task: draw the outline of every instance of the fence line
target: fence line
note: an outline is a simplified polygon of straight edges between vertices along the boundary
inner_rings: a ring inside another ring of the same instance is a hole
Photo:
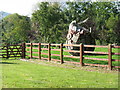
[[[113,67],[112,62],[119,62],[120,60],[118,59],[113,59],[112,56],[115,55],[120,56],[120,53],[115,53],[117,52],[113,53],[112,50],[112,48],[120,48],[120,46],[113,46],[109,44],[108,46],[104,46],[92,45],[74,44],[58,44],[42,43],[23,43],[19,45],[12,45],[0,46],[0,56],[3,58],[17,57],[26,58],[26,56],[30,57],[31,59],[33,58],[44,59],[49,61],[50,62],[51,60],[55,61],[59,61],[61,64],[65,62],[69,63],[80,64],[82,66],[86,65],[95,66],[108,67],[111,71],[112,69],[113,68],[120,68],[120,66],[114,66]],[[102,52],[88,51],[84,51],[84,47],[97,47],[106,48],[109,50],[106,52]],[[87,59],[90,60],[107,61],[108,61],[108,64],[106,65],[94,64],[86,63],[82,62]],[[108,56],[107,60],[106,58],[95,58],[87,57],[83,56],[86,54],[93,54],[108,55]],[[64,46],[65,48],[66,46],[71,46],[78,47],[81,49],[77,50],[64,50]],[[67,61],[64,60],[64,57],[72,58],[76,58],[79,59],[79,62]],[[77,56],[72,56],[63,54],[66,52],[71,52],[78,53],[81,55]],[[53,55],[52,51],[57,51],[60,53],[58,54],[54,53]],[[53,56],[55,56],[59,57],[59,59],[55,59],[51,57]],[[42,57],[42,55],[47,55],[47,59],[46,57]],[[52,47],[59,47],[58,49],[54,48]],[[47,52],[42,52],[42,50],[44,50]],[[28,53],[29,53],[29,55],[25,55]],[[29,49],[29,51],[25,50],[28,49]],[[36,54],[37,54],[37,56],[33,55]]]
[[[82,66],[86,65],[95,66],[108,67],[111,71],[113,67],[114,68],[120,68],[120,66],[113,66],[112,63],[114,61],[120,61],[120,60],[112,59],[112,55],[120,55],[120,53],[112,53],[112,48],[120,48],[120,46],[113,46],[109,44],[108,46],[103,46],[91,45],[75,44],[57,44],[41,43],[26,43],[26,45],[30,45],[30,48],[28,47],[25,48],[28,49],[29,49],[31,50],[26,52],[31,54],[29,55],[31,56],[27,55],[31,58],[33,58],[34,57],[40,59],[47,59],[49,61],[53,60],[55,61],[60,61],[61,64],[65,62],[80,64]],[[84,51],[83,47],[84,48],[85,47],[95,47],[108,48],[108,52],[100,52],[88,51]],[[83,63],[84,59],[90,59],[95,60],[108,61],[108,65],[93,64]],[[88,53],[95,54],[108,55],[108,59],[102,58],[94,58],[84,57],[84,53],[85,54]],[[63,50],[64,45],[65,46],[71,46],[80,47],[80,50],[76,51],[77,50]],[[64,57],[75,58],[79,58],[80,62],[76,62],[64,61],[63,57],[64,59]],[[80,56],[75,56],[63,55],[64,52],[75,52],[80,53]],[[51,51],[60,51],[60,54],[51,54]],[[61,58],[58,60],[59,59],[54,59],[50,56],[57,56]],[[52,49],[53,46],[56,46],[60,48],[58,49]],[[45,58],[41,56],[43,55],[47,55],[48,57],[49,58]],[[43,50],[49,51],[46,53],[40,52]],[[33,56],[33,53],[38,53],[38,56]],[[33,52],[33,49],[37,49],[38,50],[37,52]],[[33,48],[34,46],[35,44],[37,47],[38,48]],[[44,46],[46,47],[41,47]]]
[[[18,57],[25,58],[25,43],[18,45],[12,45],[0,46],[0,54],[1,58],[7,58],[14,57]]]

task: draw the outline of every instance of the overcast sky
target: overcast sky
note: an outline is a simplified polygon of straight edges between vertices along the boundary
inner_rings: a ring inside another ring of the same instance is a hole
[[[29,16],[35,8],[35,4],[36,6],[37,2],[46,1],[52,1],[53,2],[58,1],[56,2],[61,1],[59,2],[63,1],[62,2],[67,0],[0,0],[0,11],[4,11],[10,13],[17,13],[21,15],[25,15]]]
[[[33,10],[35,5],[39,0],[0,0],[0,11],[4,11],[10,13],[18,13],[22,15],[30,15],[32,11]]]
[[[63,2],[68,1],[66,0],[0,0],[0,11],[4,11],[10,13],[17,13],[21,15],[25,15],[30,16],[32,12],[35,8],[35,5],[38,3],[36,2],[47,1],[49,2],[50,1],[55,2],[55,1],[59,2]],[[67,0],[69,1],[73,1],[75,0]]]

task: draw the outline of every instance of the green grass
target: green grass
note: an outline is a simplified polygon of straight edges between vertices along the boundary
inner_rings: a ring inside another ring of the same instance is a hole
[[[95,64],[108,65],[108,61],[93,60],[92,60],[84,59],[83,62],[86,63]],[[84,55],[84,57],[98,58],[108,59],[108,55]],[[71,58],[64,57],[63,60],[65,61],[69,61],[80,62],[80,60],[79,59]],[[108,52],[108,48],[95,48],[95,50],[93,51],[98,52]],[[120,62],[114,61],[112,63],[113,66],[120,66]],[[112,55],[112,59],[116,59],[120,58],[120,55]],[[112,51],[113,52],[119,53],[117,52],[120,51],[120,49],[113,48]],[[52,54],[60,54],[60,52],[58,51],[51,51]],[[60,59],[60,57],[56,56],[52,56],[53,59]],[[69,55],[71,54],[67,52],[63,52],[63,55]],[[46,50],[42,50],[43,53],[48,53],[48,51]],[[34,49],[33,48],[33,52],[38,52],[38,50]],[[46,58],[49,56],[45,55],[43,55],[41,56]],[[38,56],[38,54],[33,54],[34,56]],[[26,54],[29,55],[29,53]],[[29,50],[28,48],[27,51]],[[53,48],[55,48],[54,46]]]
[[[5,88],[118,88],[118,75],[117,71],[112,71],[101,69],[96,69],[90,67],[86,69],[86,67],[83,67],[64,64],[52,63],[43,61],[35,60],[29,60],[29,62],[22,61],[18,60],[9,59],[5,59],[1,61],[0,62],[1,66],[2,64],[2,77],[3,83],[2,87]]]

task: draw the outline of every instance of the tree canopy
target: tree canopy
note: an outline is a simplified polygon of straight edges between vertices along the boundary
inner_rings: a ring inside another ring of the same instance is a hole
[[[0,23],[1,28],[0,33],[2,34],[1,37],[2,43],[9,44],[19,43],[23,42],[27,42],[29,40],[28,37],[28,33],[31,27],[30,20],[31,19],[25,16],[21,16],[17,14],[12,14],[4,18],[1,24]]]
[[[120,26],[119,28],[120,22],[120,12],[119,7],[120,2],[64,2],[60,3],[54,2],[41,2],[37,4],[37,9],[33,11],[31,19],[26,16],[21,16],[17,14],[10,15],[7,17],[3,19],[3,23],[1,24],[0,24],[2,27],[1,31],[2,33],[2,38],[3,42],[11,43],[30,42],[35,42],[54,43],[65,43],[68,30],[69,23],[74,20],[81,21],[87,18],[89,18],[88,22],[87,22],[81,25],[87,28],[92,28],[92,36],[96,39],[96,43],[98,44],[105,45],[111,43],[111,44],[116,43],[120,45],[120,38],[119,40],[120,32]]]

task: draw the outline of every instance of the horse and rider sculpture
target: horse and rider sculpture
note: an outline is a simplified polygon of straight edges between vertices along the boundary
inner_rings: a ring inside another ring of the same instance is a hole
[[[92,37],[91,30],[92,32],[91,27],[88,29],[84,27],[83,27],[80,25],[88,21],[88,18],[86,19],[84,21],[78,22],[76,20],[72,21],[69,25],[69,28],[67,36],[66,44],[78,44],[82,43],[86,45],[95,45],[95,39]],[[67,46],[66,48],[70,50],[78,50],[81,48],[72,46]],[[86,48],[88,47],[84,48],[84,50],[89,51],[94,51],[94,48]],[[80,54],[78,53],[71,52],[69,53],[75,56],[78,56]]]

